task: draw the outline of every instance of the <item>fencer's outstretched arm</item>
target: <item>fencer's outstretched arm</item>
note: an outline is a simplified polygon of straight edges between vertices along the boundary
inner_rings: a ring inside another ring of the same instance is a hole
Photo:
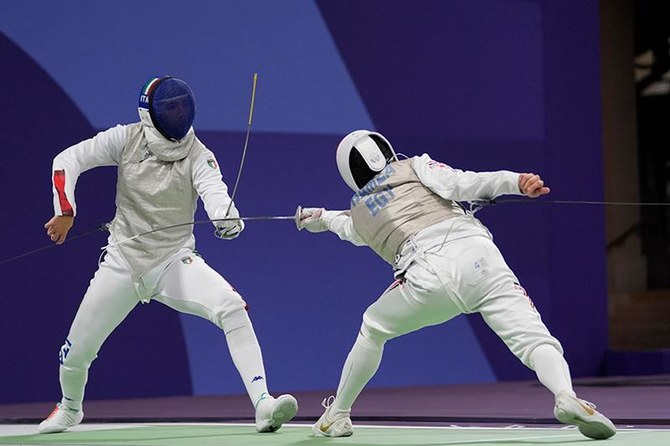
[[[126,128],[122,124],[99,133],[92,138],[85,140],[66,149],[57,155],[54,159],[52,167],[52,181],[54,216],[44,226],[50,239],[58,244],[64,242],[73,224],[73,219],[77,212],[75,197],[75,187],[80,174],[95,167],[117,165],[122,150],[126,140]]]
[[[225,218],[236,218],[240,216],[239,212],[234,203],[230,205],[232,200],[228,193],[228,188],[224,181],[217,161],[214,154],[208,150],[195,160],[193,166],[193,184],[195,189],[202,200],[209,218],[213,220]],[[221,237],[225,239],[231,239],[237,237],[244,228],[244,222],[241,220],[228,220],[224,221],[214,221],[213,223]]]
[[[329,211],[322,208],[301,208],[299,216],[298,230],[305,229],[314,233],[319,232],[330,231],[338,235],[340,239],[348,241],[357,246],[366,246],[366,244],[355,230],[350,216],[348,211]]]
[[[463,171],[433,160],[426,153],[412,159],[412,167],[423,184],[437,194],[446,199],[458,201],[466,201],[484,199],[492,199],[502,195],[525,195],[533,198],[550,192],[549,188],[545,186],[541,178],[534,174],[518,173],[505,170],[490,172],[481,172]]]

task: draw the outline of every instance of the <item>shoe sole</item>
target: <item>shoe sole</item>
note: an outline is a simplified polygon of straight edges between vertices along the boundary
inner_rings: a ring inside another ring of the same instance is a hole
[[[48,434],[59,433],[63,432],[72,427],[79,425],[83,419],[83,415],[82,418],[77,421],[74,423],[65,427],[58,427],[54,426],[48,427],[42,427],[38,426],[38,432],[41,434]]]
[[[580,432],[584,435],[590,438],[595,439],[606,439],[612,437],[616,432],[607,423],[598,421],[592,421],[588,422],[581,420],[576,420],[576,423]]]
[[[292,419],[296,414],[298,409],[297,400],[290,395],[284,395],[276,399],[275,406],[271,415],[271,419],[267,426],[265,426],[258,431],[264,433],[269,432],[274,432],[279,429],[281,425]]]
[[[559,421],[565,424],[576,425],[581,433],[587,437],[594,439],[606,439],[612,437],[617,432],[613,425],[610,426],[611,422],[609,423],[603,420],[593,420],[587,421],[578,416],[574,417],[569,417],[566,411],[559,411],[556,417]]]
[[[349,437],[353,435],[353,431],[344,433],[345,434],[335,436],[328,433],[329,432],[324,432],[320,430],[317,426],[313,426],[312,429],[313,436],[319,436],[331,438],[340,438]]]

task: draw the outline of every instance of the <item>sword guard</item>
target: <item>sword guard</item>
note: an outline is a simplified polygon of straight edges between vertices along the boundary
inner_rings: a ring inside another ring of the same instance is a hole
[[[302,209],[303,208],[299,205],[298,204],[296,211],[294,218],[294,219],[296,226],[297,229],[300,230],[300,217]]]

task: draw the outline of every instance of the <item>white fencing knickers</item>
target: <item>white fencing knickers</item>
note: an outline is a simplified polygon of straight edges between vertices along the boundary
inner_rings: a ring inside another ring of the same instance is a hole
[[[245,308],[246,304],[242,298],[225,279],[209,266],[189,248],[183,248],[172,257],[143,276],[138,283],[133,283],[129,269],[117,249],[110,248],[91,281],[77,312],[64,345],[60,352],[60,379],[63,396],[62,403],[73,409],[81,409],[89,367],[106,339],[140,301],[156,300],[180,312],[197,315],[211,321],[228,333],[240,327],[251,324]],[[264,376],[261,359],[260,370],[255,371]]]
[[[376,372],[381,360],[384,345],[387,340],[430,326],[445,322],[462,313],[480,312],[487,323],[517,357],[528,367],[532,368],[532,352],[540,345],[552,345],[560,357],[563,351],[558,340],[550,334],[528,296],[490,238],[484,235],[473,235],[441,243],[443,236],[435,243],[429,243],[430,248],[424,251],[420,245],[414,244],[411,259],[402,277],[391,285],[378,300],[368,307],[363,316],[363,323],[356,341],[345,362],[332,411],[347,413],[364,387]],[[561,356],[559,366],[564,363]]]
[[[536,346],[549,343],[562,353],[562,348],[558,340],[551,335],[527,294],[491,239],[485,236],[472,236],[448,241],[425,251],[419,246],[415,246],[413,261],[404,274],[404,281],[393,285],[363,313],[363,326],[382,338],[389,339],[429,326],[445,322],[462,313],[480,313],[489,326],[524,364],[530,367],[529,357]]]

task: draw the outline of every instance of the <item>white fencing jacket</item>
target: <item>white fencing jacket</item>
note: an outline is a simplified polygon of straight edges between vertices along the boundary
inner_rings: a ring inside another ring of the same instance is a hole
[[[141,122],[128,125],[118,125],[66,149],[54,158],[52,172],[55,215],[77,215],[75,188],[79,174],[98,166],[118,166],[116,202],[116,213],[110,228],[109,245],[117,246],[128,265],[135,281],[144,274],[186,245],[194,248],[195,243],[191,224],[134,238],[136,235],[159,228],[193,221],[197,199],[201,197],[210,220],[224,217],[231,200],[214,154],[197,139],[191,129],[190,136],[181,140],[192,147],[182,151],[185,158],[173,161],[161,161],[149,149]],[[233,204],[230,215],[239,216]]]
[[[478,235],[491,236],[483,224],[462,208],[456,202],[492,199],[501,195],[522,195],[518,185],[519,173],[508,171],[482,172],[462,171],[433,160],[426,154],[391,163],[352,198],[350,211],[325,211],[323,215],[327,228],[341,238],[359,246],[369,246],[396,269],[401,268],[398,264],[403,247],[410,238],[424,250],[437,243],[445,243],[455,238]]]

